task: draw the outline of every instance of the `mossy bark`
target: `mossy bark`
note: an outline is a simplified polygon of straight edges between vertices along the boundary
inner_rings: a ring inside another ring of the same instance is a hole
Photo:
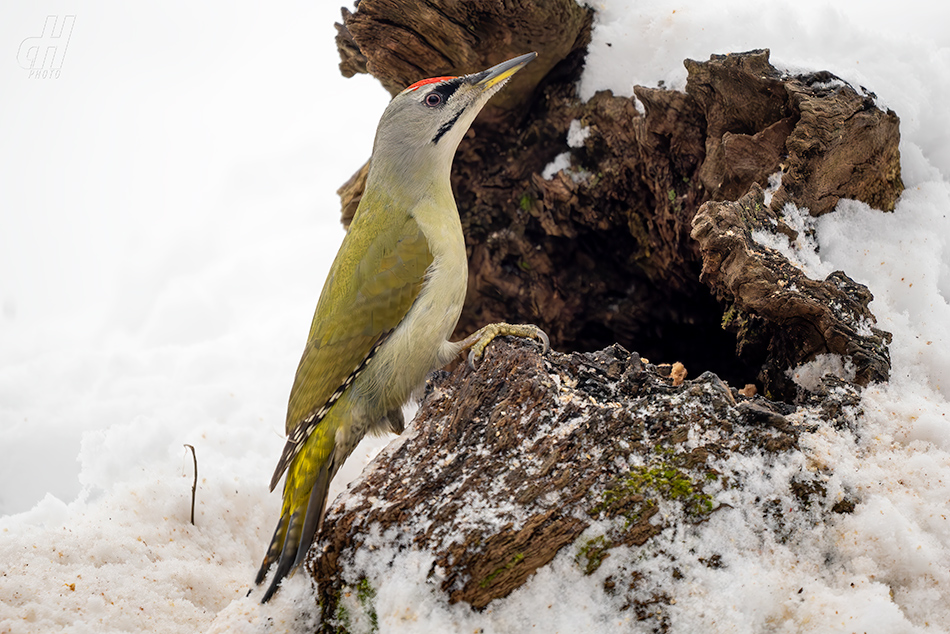
[[[540,56],[488,105],[458,150],[452,178],[469,252],[469,290],[456,335],[463,336],[492,321],[533,322],[546,330],[558,352],[542,359],[529,344],[494,343],[477,372],[462,366],[435,378],[405,439],[373,462],[342,505],[332,506],[307,564],[318,583],[328,631],[345,586],[341,573],[367,541],[370,527],[398,529],[402,547],[430,551],[447,599],[481,609],[517,588],[566,548],[574,548],[579,568],[593,575],[615,548],[644,545],[670,526],[654,517],[661,503],[687,509],[680,522],[701,523],[720,508],[706,490],[722,476],[712,465],[733,452],[795,452],[802,428],[786,415],[805,405],[836,424],[851,424],[858,408],[857,386],[889,376],[888,334],[875,329],[868,290],[839,271],[824,280],[810,280],[785,257],[751,239],[755,229],[796,235],[780,218],[789,202],[816,215],[829,212],[842,197],[861,200],[881,209],[892,210],[901,191],[898,117],[875,106],[873,96],[824,72],[787,76],[769,65],[768,50],[713,56],[706,62],[687,61],[686,91],[636,86],[633,99],[602,92],[582,103],[575,92],[591,30],[592,13],[571,0],[457,3],[446,0],[362,0],[355,12],[344,11],[337,38],[344,75],[370,71],[393,93],[423,77],[476,71],[532,49]],[[810,393],[791,382],[786,370],[828,351],[845,356],[854,365],[854,382],[827,377]],[[828,501],[812,473],[793,485],[804,507],[815,503],[830,512],[848,512],[848,501]],[[356,210],[365,183],[365,167],[340,189],[345,225]],[[662,591],[648,600],[631,597],[626,605],[664,631]],[[486,524],[465,519],[472,495],[484,498],[489,515],[516,508],[509,520]],[[579,147],[568,147],[565,136],[574,120],[590,131]],[[544,167],[566,151],[572,167],[545,180]],[[680,360],[697,379],[685,380],[668,365],[652,365],[641,354],[656,362]],[[637,580],[605,580],[610,594],[632,592]],[[715,442],[683,444],[697,430],[712,430]],[[755,381],[772,400],[731,388]],[[768,204],[763,192],[772,174],[782,179]],[[612,527],[596,537],[581,536],[594,521]]]
[[[430,577],[449,603],[464,602],[478,611],[512,592],[566,549],[582,574],[593,574],[617,548],[643,547],[661,533],[703,523],[714,513],[753,511],[724,506],[717,497],[745,484],[746,474],[727,470],[733,456],[771,454],[779,463],[788,452],[797,452],[799,435],[807,428],[807,417],[789,416],[797,407],[756,397],[744,397],[710,372],[676,385],[669,372],[616,345],[595,353],[539,354],[537,344],[501,339],[491,345],[477,371],[465,365],[432,378],[417,415],[400,440],[378,456],[346,494],[345,502],[330,506],[318,544],[306,563],[318,586],[325,617],[336,614],[338,601],[349,591],[342,578],[363,575],[360,563],[373,559],[372,569],[384,569],[402,550],[420,551],[432,557]],[[791,483],[799,504],[830,509],[836,501],[825,499],[821,474],[805,471]],[[833,383],[822,398],[826,404],[834,402],[845,426],[855,417],[857,399],[854,387]],[[631,607],[658,618],[663,609],[648,609],[629,587]],[[389,548],[379,548],[379,535],[395,535]],[[583,533],[596,522],[601,529],[595,537]],[[667,601],[660,596],[654,598],[661,607]]]

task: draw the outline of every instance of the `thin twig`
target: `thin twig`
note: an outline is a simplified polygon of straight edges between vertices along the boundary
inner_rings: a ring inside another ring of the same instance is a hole
[[[184,444],[184,446],[190,449],[193,457],[194,467],[194,477],[192,489],[191,512],[191,524],[195,526],[195,503],[197,484],[198,479],[197,462],[195,451],[195,448],[189,444]]]

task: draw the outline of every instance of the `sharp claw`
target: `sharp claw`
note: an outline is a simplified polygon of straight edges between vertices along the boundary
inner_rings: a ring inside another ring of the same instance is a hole
[[[546,354],[550,349],[550,343],[549,338],[545,332],[539,329],[537,330],[537,336],[540,340],[542,344],[542,355]]]
[[[474,349],[470,349],[468,356],[467,362],[470,369],[475,370],[476,368],[476,357]]]

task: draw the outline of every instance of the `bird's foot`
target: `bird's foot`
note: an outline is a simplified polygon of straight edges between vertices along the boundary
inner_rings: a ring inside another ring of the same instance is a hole
[[[542,343],[542,354],[547,353],[550,348],[549,339],[545,332],[536,326],[528,324],[493,323],[484,327],[460,342],[462,350],[469,349],[468,360],[469,365],[473,370],[476,364],[481,358],[486,348],[497,336],[513,336],[537,339]]]

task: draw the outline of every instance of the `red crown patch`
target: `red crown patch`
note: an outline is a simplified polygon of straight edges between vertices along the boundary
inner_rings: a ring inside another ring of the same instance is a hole
[[[443,76],[441,77],[437,77],[425,79],[419,81],[414,83],[406,88],[403,92],[414,91],[423,86],[428,84],[435,83],[450,79],[455,79],[451,76]]]

